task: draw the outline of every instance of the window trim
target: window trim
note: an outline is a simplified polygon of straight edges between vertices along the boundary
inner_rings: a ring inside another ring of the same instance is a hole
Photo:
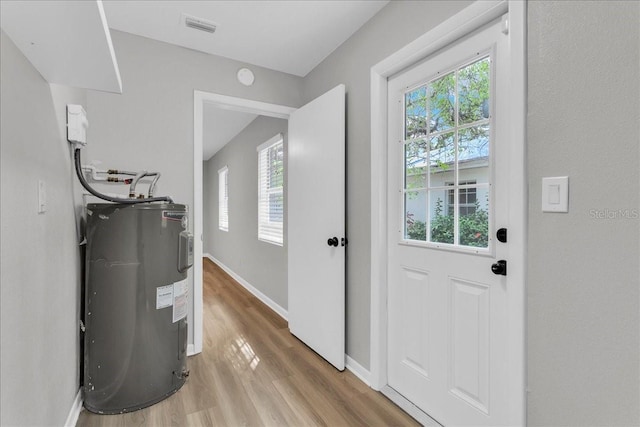
[[[221,231],[229,232],[229,181],[228,167],[226,165],[218,170],[218,229]],[[224,186],[224,191],[221,191],[223,187]],[[224,178],[224,185],[223,183],[223,176]]]
[[[279,246],[284,246],[284,176],[282,186],[268,189],[266,180],[264,180],[269,174],[268,169],[263,175],[263,155],[267,155],[268,150],[278,145],[282,145],[284,153],[284,137],[282,133],[278,133],[270,139],[259,145],[256,149],[258,156],[258,227],[257,234],[258,240]],[[282,222],[266,221],[261,220],[261,218],[269,218],[269,204],[268,200],[269,196],[274,194],[281,194],[283,202],[283,218]],[[283,157],[283,174],[284,172],[284,155]]]

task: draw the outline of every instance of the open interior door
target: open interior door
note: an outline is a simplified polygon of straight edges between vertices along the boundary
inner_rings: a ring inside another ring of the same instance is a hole
[[[291,333],[340,370],[344,370],[345,356],[345,178],[345,86],[341,84],[297,110],[290,116],[289,123],[287,199],[288,205],[288,302],[289,328]]]

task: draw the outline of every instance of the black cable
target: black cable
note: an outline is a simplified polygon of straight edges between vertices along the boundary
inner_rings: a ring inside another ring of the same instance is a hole
[[[75,163],[75,167],[78,178],[83,187],[91,194],[99,198],[113,203],[124,204],[136,204],[158,202],[164,202],[173,203],[173,200],[168,196],[143,199],[135,199],[111,197],[100,193],[91,187],[86,180],[82,171],[80,152],[80,148],[76,148],[74,153]]]

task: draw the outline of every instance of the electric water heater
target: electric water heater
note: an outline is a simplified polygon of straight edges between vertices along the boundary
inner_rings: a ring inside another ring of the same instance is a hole
[[[177,391],[184,383],[188,372],[186,367],[188,291],[187,271],[193,263],[193,239],[188,230],[188,213],[186,205],[166,203],[130,204],[96,203],[87,205],[86,236],[87,240],[84,324],[84,406],[92,412],[108,414],[128,412],[152,405]]]

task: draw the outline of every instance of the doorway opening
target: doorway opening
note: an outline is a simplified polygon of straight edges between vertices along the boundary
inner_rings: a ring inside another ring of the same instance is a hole
[[[193,344],[189,344],[189,355],[196,354],[202,352],[203,334],[203,302],[202,287],[203,273],[202,269],[204,220],[203,215],[203,158],[204,118],[205,105],[210,105],[220,109],[283,119],[288,119],[291,113],[295,111],[295,108],[277,104],[268,103],[196,90],[194,94],[194,160],[193,164],[194,176],[194,222],[193,226],[194,240],[194,258],[199,261],[194,263],[193,317],[190,322],[193,328]]]
[[[505,388],[508,392],[508,407],[506,411],[509,425],[524,425],[526,412],[525,369],[525,298],[526,224],[525,128],[526,108],[526,6],[516,1],[476,2],[397,52],[372,67],[371,72],[371,243],[371,302],[371,383],[373,388],[381,391],[409,413],[426,425],[437,425],[414,401],[408,400],[389,385],[389,346],[393,345],[390,339],[388,300],[390,294],[389,245],[397,242],[390,237],[393,233],[389,225],[389,184],[392,172],[388,171],[388,145],[392,144],[388,119],[388,87],[393,77],[442,51],[469,35],[497,20],[501,24],[500,32],[509,39],[507,68],[509,72],[507,102],[510,107],[506,138],[510,142],[504,153],[511,170],[506,190],[509,195],[508,215],[505,220],[509,229],[509,287],[505,290],[508,308],[505,362],[508,366],[509,375]],[[465,198],[471,188],[478,190],[478,185],[463,181],[459,175],[450,189],[444,182],[442,194],[443,206],[449,200],[456,210],[467,201],[460,197],[464,190]],[[429,228],[416,234],[428,247],[439,243],[429,243],[441,239]],[[453,243],[462,243],[460,230],[453,228]],[[460,283],[448,276],[452,284],[446,291],[455,290]],[[429,272],[421,269],[415,276],[427,277]],[[450,316],[445,316],[443,325],[453,324]],[[411,235],[405,235],[405,240],[417,240]],[[451,329],[445,329],[444,334],[451,334]],[[452,189],[454,198],[447,197]]]

